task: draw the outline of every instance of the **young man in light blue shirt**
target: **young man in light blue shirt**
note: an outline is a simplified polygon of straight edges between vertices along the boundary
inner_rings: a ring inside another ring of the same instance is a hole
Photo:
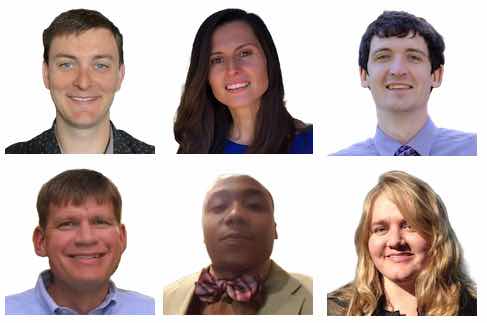
[[[429,117],[427,109],[428,100],[433,89],[442,84],[445,45],[442,37],[426,20],[405,12],[386,11],[369,25],[361,40],[359,56],[360,74],[362,86],[370,90],[376,105],[378,123],[375,136],[362,142],[353,145],[334,154],[345,156],[380,156],[477,155],[477,141],[476,134],[441,128],[437,127]]]
[[[34,288],[19,294],[5,297],[5,311],[6,315],[15,314],[33,315],[48,314],[144,314],[153,315],[155,311],[154,299],[138,293],[117,288],[110,278],[117,268],[127,243],[126,228],[121,222],[121,211],[122,201],[119,191],[111,181],[100,173],[90,170],[79,169],[65,171],[44,184],[38,195],[37,206],[39,225],[34,229],[33,242],[35,251],[38,256],[49,258],[50,269],[41,273]]]

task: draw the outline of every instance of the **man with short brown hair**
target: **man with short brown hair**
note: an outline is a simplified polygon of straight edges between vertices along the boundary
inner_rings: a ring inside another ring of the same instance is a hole
[[[49,90],[56,109],[56,118],[51,128],[29,141],[16,143],[6,148],[5,153],[33,153],[37,154],[52,153],[124,153],[135,154],[156,152],[154,147],[136,139],[127,133],[116,128],[110,120],[110,109],[116,92],[120,89],[125,73],[123,54],[123,38],[118,28],[107,18],[95,10],[76,9],[61,13],[43,33],[44,52],[43,75],[44,86]]]
[[[50,269],[40,274],[35,288],[16,295],[6,296],[5,301],[5,313],[33,315],[44,314],[154,314],[155,303],[152,298],[138,293],[117,288],[110,278],[117,268],[127,244],[126,228],[121,222],[121,211],[122,201],[119,191],[111,181],[99,172],[83,169],[67,170],[56,176],[42,186],[38,196],[37,205],[39,224],[34,230],[33,241],[35,251],[38,256],[49,258]]]

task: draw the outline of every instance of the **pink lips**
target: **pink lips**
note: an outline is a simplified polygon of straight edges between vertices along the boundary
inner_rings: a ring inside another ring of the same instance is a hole
[[[386,256],[387,259],[391,261],[397,263],[406,262],[410,260],[411,260],[414,255],[413,253],[407,252],[401,252],[397,253],[393,253]]]

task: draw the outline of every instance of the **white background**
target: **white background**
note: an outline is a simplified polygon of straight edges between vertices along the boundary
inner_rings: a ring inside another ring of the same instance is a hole
[[[0,274],[0,308],[3,308],[4,296],[32,288],[39,272],[47,266],[47,260],[35,256],[30,236],[37,220],[35,201],[41,185],[59,172],[72,168],[90,168],[103,172],[120,188],[123,200],[123,219],[128,229],[128,248],[113,279],[119,287],[136,290],[155,297],[157,315],[162,313],[162,287],[168,283],[209,263],[201,234],[201,206],[204,193],[216,176],[223,173],[246,173],[254,176],[269,188],[275,199],[279,238],[275,243],[274,259],[286,269],[314,277],[315,317],[298,318],[305,321],[337,320],[324,317],[326,293],[352,279],[356,258],[353,243],[353,235],[360,215],[363,199],[381,173],[393,169],[406,170],[428,182],[442,197],[448,209],[452,224],[464,248],[471,273],[479,286],[479,312],[482,316],[482,271],[486,266],[482,235],[486,224],[483,197],[485,190],[486,170],[481,158],[427,158],[395,160],[391,158],[327,158],[328,154],[373,135],[375,128],[375,109],[371,94],[360,86],[357,60],[360,39],[368,24],[384,10],[405,10],[427,19],[443,36],[446,42],[444,83],[433,91],[430,102],[430,114],[438,126],[480,133],[478,155],[482,154],[482,128],[485,118],[484,82],[486,53],[484,8],[481,1],[395,1],[324,1],[196,1],[182,0],[174,2],[152,1],[19,1],[3,4],[0,26],[2,41],[0,53],[0,87],[2,94],[1,147],[31,138],[50,127],[55,114],[50,96],[42,82],[42,32],[58,14],[65,10],[82,7],[101,11],[119,27],[124,37],[126,75],[122,88],[115,98],[111,113],[115,125],[142,140],[156,145],[157,156],[3,156],[1,160],[1,195],[0,240],[3,257]],[[288,108],[293,116],[315,125],[315,156],[175,156],[176,145],[173,138],[172,124],[187,71],[192,43],[198,27],[206,17],[219,9],[237,7],[256,13],[265,21],[274,39],[281,61]],[[164,320],[188,320],[194,322],[203,318],[163,317]],[[0,321],[19,322],[24,318],[0,316]],[[97,319],[131,323],[130,317]],[[31,321],[51,321],[54,319],[37,317]],[[136,319],[157,322],[162,317]],[[288,316],[278,320],[296,320]],[[258,319],[239,317],[243,321]]]
[[[7,4],[0,21],[2,33],[2,48],[0,52],[3,123],[2,147],[31,138],[49,128],[56,113],[48,91],[44,88],[41,75],[42,57],[42,32],[59,13],[69,9],[81,7],[99,10],[115,23],[123,33],[126,70],[125,80],[112,105],[112,119],[116,126],[147,142],[155,145],[159,154],[171,154],[178,148],[173,137],[172,123],[186,76],[193,39],[198,28],[205,18],[215,11],[229,7],[239,7],[256,13],[262,17],[274,38],[280,57],[288,108],[293,116],[315,125],[315,153],[328,154],[374,135],[376,121],[374,104],[368,89],[360,87],[358,61],[358,49],[361,37],[369,23],[385,10],[396,9],[409,11],[426,18],[444,37],[446,44],[446,59],[444,81],[441,87],[433,91],[429,105],[432,118],[439,126],[479,133],[481,123],[485,68],[483,63],[486,47],[484,39],[485,21],[480,1],[441,1],[394,1],[349,1],[332,2],[316,1],[259,1],[182,0],[173,2],[149,1],[82,0],[76,1],[32,1],[18,0]]]

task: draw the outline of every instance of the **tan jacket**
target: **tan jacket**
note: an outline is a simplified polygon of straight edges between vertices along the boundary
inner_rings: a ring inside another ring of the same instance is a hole
[[[267,279],[264,284],[266,295],[266,299],[262,307],[258,310],[257,314],[284,314],[289,315],[312,314],[313,301],[312,298],[312,278],[298,274],[289,274],[276,264],[272,262],[271,270]],[[195,287],[195,283],[198,279],[200,274],[199,272],[176,281],[164,289],[163,310],[163,314],[177,314],[181,315],[186,314],[192,299]]]

